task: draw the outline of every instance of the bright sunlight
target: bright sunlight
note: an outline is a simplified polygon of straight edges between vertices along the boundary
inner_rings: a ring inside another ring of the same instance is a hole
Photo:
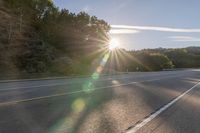
[[[109,43],[109,50],[111,50],[111,51],[119,47],[119,40],[115,39],[117,38],[112,38]]]

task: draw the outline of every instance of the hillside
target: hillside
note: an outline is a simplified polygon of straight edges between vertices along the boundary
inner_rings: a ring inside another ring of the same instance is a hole
[[[18,72],[18,69],[16,65],[16,58],[23,49],[25,44],[35,39],[35,37],[34,37],[36,34],[33,27],[32,28],[30,20],[20,15],[20,13],[13,9],[9,8],[8,4],[6,2],[2,1],[1,0],[0,7],[0,32],[4,34],[0,34],[0,60],[0,68],[1,73],[14,73]]]
[[[72,75],[89,74],[95,71],[96,69],[101,63],[106,53],[109,55],[105,63],[104,69],[105,73],[112,71],[155,71],[174,68],[200,68],[200,47],[192,47],[177,49],[167,49],[163,48],[153,49],[147,49],[135,51],[129,51],[121,49],[118,49],[110,53],[107,46],[110,38],[109,33],[110,27],[108,23],[103,20],[99,19],[84,12],[81,12],[77,14],[73,13],[66,9],[58,9],[50,0],[0,0],[0,32],[4,34],[0,34],[0,74],[13,74],[54,73],[60,75]]]
[[[78,74],[85,74],[91,71],[91,62],[101,53],[93,51],[98,51],[105,43],[108,38],[109,25],[103,20],[97,18],[97,17],[88,15],[87,13],[81,12],[77,14],[72,13],[65,9],[58,10],[50,0],[40,0],[42,1],[34,0],[5,0],[0,2],[0,29],[1,33],[0,40],[0,50],[2,51],[0,54],[1,61],[0,62],[0,69],[1,73],[51,73]],[[94,52],[94,54],[90,53]]]

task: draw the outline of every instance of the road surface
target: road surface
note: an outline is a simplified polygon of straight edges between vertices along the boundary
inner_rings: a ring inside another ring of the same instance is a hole
[[[131,73],[109,76],[104,76],[97,78],[89,78],[57,79],[28,81],[0,82],[0,133],[132,133],[136,132],[141,133],[199,133],[200,129],[199,125],[200,121],[200,70],[196,69],[191,69],[189,70],[155,72],[146,72]]]

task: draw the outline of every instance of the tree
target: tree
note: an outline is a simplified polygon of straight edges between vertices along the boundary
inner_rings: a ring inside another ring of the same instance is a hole
[[[21,44],[20,48],[22,52],[17,55],[19,62],[17,65],[21,70],[25,70],[28,72],[41,72],[47,70],[46,68],[50,63],[51,59],[47,59],[48,61],[41,59],[44,55],[39,51],[43,51],[44,53],[48,55],[48,49],[54,49],[50,52],[52,52],[56,59],[68,56],[77,62],[86,62],[83,60],[88,60],[87,58],[88,54],[99,50],[108,40],[108,33],[110,26],[103,20],[101,20],[94,16],[91,16],[85,12],[81,12],[77,14],[72,13],[65,9],[59,10],[54,5],[51,0],[10,0],[6,1],[11,9],[19,16],[23,14],[23,23],[22,22],[22,18],[18,20],[21,20],[19,29],[23,30],[23,24],[28,22],[29,26],[34,30],[28,33],[31,37],[25,43],[28,45]],[[88,68],[90,65],[90,63],[88,61]],[[40,40],[41,44],[36,40]],[[41,50],[37,51],[39,49]]]
[[[48,69],[49,65],[54,58],[53,49],[43,42],[41,41],[37,41],[35,42],[31,42],[27,44],[26,44],[24,49],[18,57],[17,60],[17,64],[19,68],[23,71],[29,72],[29,73],[46,72]]]

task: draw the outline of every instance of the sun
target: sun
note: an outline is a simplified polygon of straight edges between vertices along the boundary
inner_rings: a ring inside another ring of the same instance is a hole
[[[114,50],[119,47],[119,42],[116,38],[112,38],[109,42],[108,45],[109,43],[109,50],[113,51]]]

